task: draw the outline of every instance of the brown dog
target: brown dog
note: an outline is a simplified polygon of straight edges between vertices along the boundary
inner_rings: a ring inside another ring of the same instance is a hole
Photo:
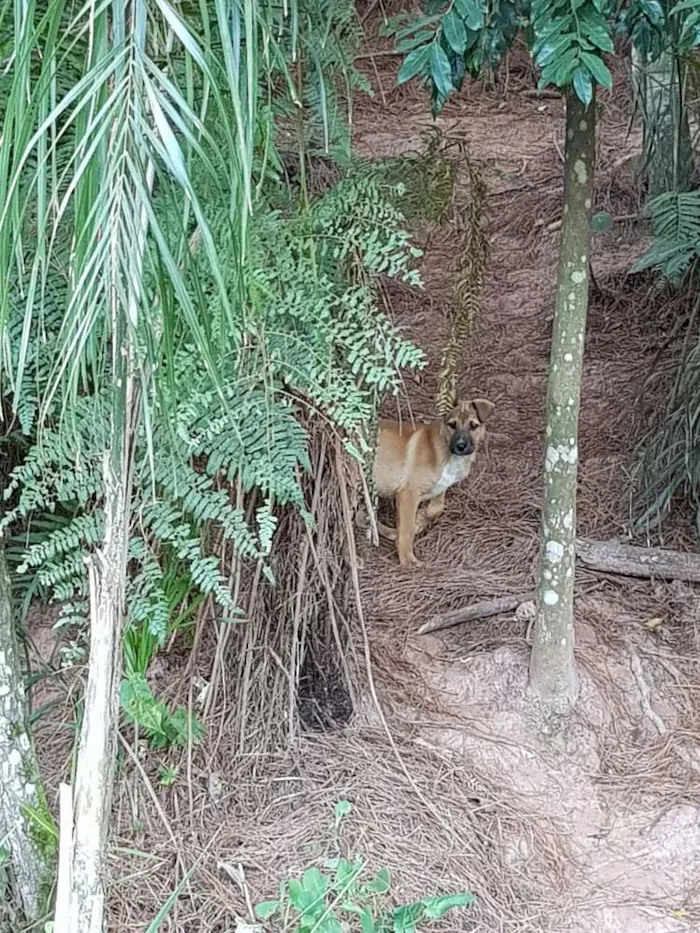
[[[377,522],[378,530],[383,537],[397,542],[399,564],[419,564],[413,552],[414,538],[444,512],[446,490],[469,475],[476,453],[485,435],[485,423],[492,415],[495,405],[486,399],[462,400],[444,419],[415,426],[384,420],[379,422],[379,434],[374,466],[374,478],[378,495],[383,498],[395,498],[397,531]],[[419,511],[422,502],[428,503]]]

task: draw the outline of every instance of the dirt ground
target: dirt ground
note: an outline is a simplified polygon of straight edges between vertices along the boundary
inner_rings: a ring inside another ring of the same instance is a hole
[[[477,895],[475,906],[434,926],[443,933],[659,933],[700,930],[700,603],[692,589],[578,572],[577,654],[582,676],[582,695],[571,729],[542,736],[533,725],[525,698],[528,654],[526,622],[506,615],[428,637],[415,634],[429,616],[475,599],[529,590],[537,554],[546,377],[557,255],[561,194],[564,106],[561,100],[536,99],[526,56],[512,56],[505,85],[468,87],[437,121],[444,132],[466,138],[472,156],[484,164],[489,192],[490,263],[485,304],[465,362],[460,389],[489,397],[497,404],[486,450],[471,481],[449,493],[446,514],[416,545],[422,568],[399,569],[390,548],[361,544],[361,588],[374,680],[385,722],[368,694],[352,723],[338,733],[302,739],[291,754],[242,779],[231,774],[225,720],[212,723],[207,755],[187,758],[174,788],[158,787],[155,762],[122,761],[113,825],[110,931],[144,931],[186,870],[195,869],[160,929],[171,931],[252,931],[251,903],[274,896],[279,882],[334,851],[365,854],[371,867],[389,866],[399,899],[466,889]],[[645,286],[625,273],[645,246],[632,218],[641,207],[629,157],[639,151],[639,138],[628,130],[629,101],[624,75],[616,75],[616,93],[601,100],[596,201],[616,218],[610,232],[596,236],[592,253],[595,276],[586,353],[581,433],[579,521],[581,534],[609,539],[623,533],[629,514],[629,468],[634,440],[659,407],[638,400],[664,330],[663,314]],[[429,354],[429,368],[420,381],[407,383],[402,412],[430,418],[458,242],[452,229],[423,235],[425,293],[393,288],[387,292],[394,316]],[[380,41],[362,66],[377,93],[355,111],[354,138],[359,152],[376,159],[420,147],[421,132],[430,124],[427,97],[417,87],[395,88],[396,60]],[[41,725],[39,747],[52,789],[70,764],[56,752],[61,724]],[[354,804],[338,841],[332,833],[333,805],[342,798]],[[682,528],[671,541],[683,544]]]

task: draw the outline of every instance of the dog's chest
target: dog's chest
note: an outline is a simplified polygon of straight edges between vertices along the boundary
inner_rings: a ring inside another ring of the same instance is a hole
[[[445,463],[437,480],[428,494],[426,498],[433,498],[442,494],[447,491],[450,487],[466,478],[470,471],[472,464],[472,456],[462,457],[453,456]]]

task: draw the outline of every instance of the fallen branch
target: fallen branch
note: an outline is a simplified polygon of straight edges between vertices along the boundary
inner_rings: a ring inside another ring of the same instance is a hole
[[[579,561],[589,569],[601,572],[635,577],[680,580],[685,582],[700,583],[700,554],[622,544],[612,541],[600,541],[588,539],[576,539],[576,554]],[[422,635],[517,610],[519,606],[536,600],[535,592],[525,592],[478,601],[461,608],[433,616],[422,625],[417,634]]]
[[[541,90],[532,88],[530,89],[526,89],[520,92],[521,96],[528,98],[558,100],[563,100],[563,96],[561,92],[556,91],[549,89],[545,89]]]
[[[482,619],[516,610],[521,604],[533,601],[536,597],[533,591],[507,596],[503,596],[481,601],[459,609],[437,615],[428,620],[418,631],[419,635],[441,630],[464,623]]]
[[[679,580],[686,582],[700,583],[700,554],[655,548],[634,546],[611,541],[599,541],[587,539],[578,539],[576,543],[576,554],[581,563],[590,569],[602,572],[634,577]]]

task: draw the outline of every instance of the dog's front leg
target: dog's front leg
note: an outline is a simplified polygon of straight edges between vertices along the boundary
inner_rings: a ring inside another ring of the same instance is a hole
[[[443,514],[445,507],[445,493],[442,494],[430,499],[426,505],[424,511],[426,524],[434,522]]]
[[[416,516],[419,503],[419,497],[409,490],[404,490],[396,495],[396,510],[398,529],[398,558],[401,565],[419,563],[413,552],[413,545],[416,528]]]

